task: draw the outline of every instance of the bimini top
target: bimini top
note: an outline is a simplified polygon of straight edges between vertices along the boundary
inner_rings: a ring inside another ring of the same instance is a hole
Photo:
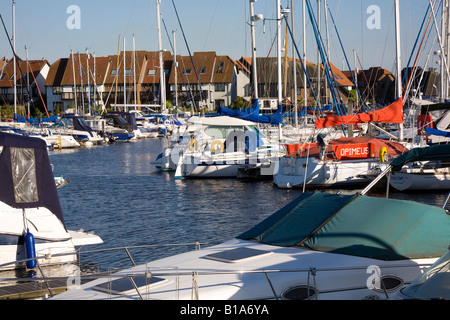
[[[28,208],[43,207],[47,208],[60,219],[64,226],[64,221],[54,178],[48,155],[47,146],[45,141],[41,139],[28,137],[0,132],[0,200],[14,208]]]
[[[295,246],[325,252],[344,254],[383,260],[396,260],[438,257],[443,255],[448,249],[450,241],[450,216],[446,214],[444,209],[411,201],[362,196],[358,194],[352,195],[341,195],[317,192],[304,194],[251,229],[238,237],[244,240],[254,240],[265,244],[290,247]]]
[[[226,116],[213,116],[209,117],[203,116],[191,116],[187,121],[188,123],[196,125],[215,126],[241,126],[256,125],[256,123],[254,122],[232,117]]]
[[[405,164],[409,162],[418,161],[436,161],[434,160],[450,161],[450,145],[446,144],[436,145],[420,148],[416,148],[412,149],[393,160],[391,164],[393,171],[400,171]]]

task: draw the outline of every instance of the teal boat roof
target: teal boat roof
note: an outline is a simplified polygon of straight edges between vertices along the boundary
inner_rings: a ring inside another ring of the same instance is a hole
[[[396,260],[440,257],[447,251],[450,243],[450,217],[444,209],[411,201],[362,196],[358,194],[352,195],[340,195],[315,192],[305,193],[248,231],[242,234],[237,238],[245,240],[253,240],[265,244],[288,247],[299,247],[326,252],[352,255],[383,260]]]
[[[394,159],[391,163],[392,169],[394,171],[400,171],[405,164],[409,162],[416,161],[430,161],[437,160],[450,161],[450,144],[443,144],[441,145],[436,145],[420,148],[415,148],[408,151]]]

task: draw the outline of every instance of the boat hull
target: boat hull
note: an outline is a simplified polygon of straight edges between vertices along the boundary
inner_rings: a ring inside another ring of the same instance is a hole
[[[396,189],[400,191],[411,190],[446,190],[450,189],[450,172],[421,173],[396,172],[390,176],[390,185]]]
[[[69,300],[138,299],[189,300],[193,299],[208,300],[244,300],[253,299],[260,300],[291,299],[289,293],[292,289],[309,287],[311,296],[296,296],[301,299],[337,300],[385,299],[396,294],[406,283],[410,283],[427,267],[437,259],[429,259],[385,262],[378,260],[302,249],[272,246],[244,240],[234,239],[219,245],[158,260],[113,274],[82,285],[76,290],[70,290],[51,299]],[[231,262],[212,257],[218,253],[232,249],[254,250],[264,252],[261,256],[245,258]],[[375,283],[372,287],[373,266],[379,266],[382,274],[398,280],[398,285],[384,292]],[[114,280],[126,279],[126,275],[133,275],[139,291],[126,284],[122,291],[114,286]],[[143,279],[144,274],[151,274],[151,278]]]
[[[387,163],[383,163],[376,159],[354,160],[330,161],[324,161],[313,158],[281,157],[278,170],[274,176],[274,183],[280,188],[297,188],[306,185],[312,187],[325,186],[323,187],[342,186],[350,186],[363,185],[369,183],[373,178],[373,172],[380,172],[387,167]]]

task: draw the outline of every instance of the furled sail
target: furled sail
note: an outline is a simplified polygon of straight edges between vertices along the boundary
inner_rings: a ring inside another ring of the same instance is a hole
[[[217,112],[221,115],[234,117],[254,122],[263,123],[277,124],[282,123],[282,119],[281,106],[277,109],[277,111],[271,114],[259,114],[259,103],[258,99],[254,99],[252,107],[245,109],[232,109],[221,107],[219,107]]]
[[[317,129],[335,126],[344,125],[350,125],[362,123],[378,122],[381,123],[403,123],[403,98],[398,98],[395,102],[381,109],[372,112],[362,113],[352,115],[340,116],[330,116],[322,118],[316,119],[316,127]]]

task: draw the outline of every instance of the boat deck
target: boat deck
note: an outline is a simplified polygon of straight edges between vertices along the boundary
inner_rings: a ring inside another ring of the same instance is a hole
[[[41,279],[33,280],[35,279],[27,279],[23,281],[18,281],[11,285],[0,286],[0,300],[20,300],[41,299],[64,292],[76,286],[75,285],[69,286],[70,282],[68,277],[63,278],[46,279],[45,281]],[[77,285],[83,284],[94,279],[89,277],[84,280],[82,276],[80,281]]]

